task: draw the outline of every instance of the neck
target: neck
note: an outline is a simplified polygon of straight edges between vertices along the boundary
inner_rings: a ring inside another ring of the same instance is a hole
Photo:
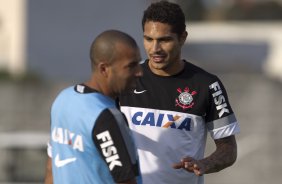
[[[112,92],[111,94],[110,91],[105,84],[105,81],[101,80],[100,80],[96,77],[93,76],[90,80],[84,83],[86,85],[91,88],[96,90],[100,93],[113,99],[116,99],[116,94],[115,96]]]

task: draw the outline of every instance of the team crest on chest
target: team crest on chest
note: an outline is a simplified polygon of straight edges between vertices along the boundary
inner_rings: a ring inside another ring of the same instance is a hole
[[[176,90],[180,93],[178,97],[178,98],[175,99],[176,105],[177,106],[181,107],[183,110],[187,109],[192,108],[194,104],[193,100],[193,96],[198,93],[195,91],[190,92],[190,89],[188,87],[184,87],[186,88],[182,91],[181,87]]]

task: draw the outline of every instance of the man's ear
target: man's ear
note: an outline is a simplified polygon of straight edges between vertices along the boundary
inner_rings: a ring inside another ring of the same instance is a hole
[[[105,62],[101,61],[98,65],[98,69],[100,74],[105,77],[108,77],[109,73],[109,65]]]
[[[180,37],[180,41],[181,45],[185,45],[184,44],[188,35],[188,32],[186,31],[184,31]]]

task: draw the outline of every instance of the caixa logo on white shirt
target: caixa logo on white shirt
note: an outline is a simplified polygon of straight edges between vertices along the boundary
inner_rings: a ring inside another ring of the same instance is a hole
[[[219,84],[218,82],[215,82],[208,87],[212,90],[213,90],[212,97],[213,95],[215,106],[216,104],[216,108],[219,112],[218,113],[219,117],[222,117],[224,113],[228,113],[230,112],[228,108],[227,107],[226,99],[225,98],[223,94]]]
[[[141,109],[136,110],[138,111],[130,112],[132,113],[131,117],[132,116],[131,120],[134,125],[143,126],[158,127],[176,129],[180,130],[191,131],[191,124],[192,118],[191,116],[187,116],[187,114],[183,113],[167,111],[164,111],[152,109],[146,109],[145,111]],[[124,108],[121,110],[127,114]]]
[[[118,155],[116,147],[115,147],[110,134],[109,131],[105,131],[96,135],[97,139],[102,141],[101,145],[100,143],[100,148],[101,146],[103,156],[106,158],[106,162],[109,164],[109,168],[111,171],[113,170],[115,166],[122,166],[122,164],[120,160],[117,159],[119,159],[119,155]]]

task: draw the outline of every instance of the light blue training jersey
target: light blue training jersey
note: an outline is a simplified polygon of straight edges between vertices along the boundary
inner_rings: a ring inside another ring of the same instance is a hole
[[[54,102],[51,109],[51,134],[52,156],[52,165],[53,179],[55,184],[106,184],[110,184],[130,178],[134,177],[132,165],[136,164],[136,153],[129,134],[129,130],[122,115],[116,107],[114,100],[97,92],[92,92],[85,93],[86,86],[78,85],[67,88],[60,93]],[[121,144],[119,140],[123,140]],[[121,152],[124,156],[121,157]]]

